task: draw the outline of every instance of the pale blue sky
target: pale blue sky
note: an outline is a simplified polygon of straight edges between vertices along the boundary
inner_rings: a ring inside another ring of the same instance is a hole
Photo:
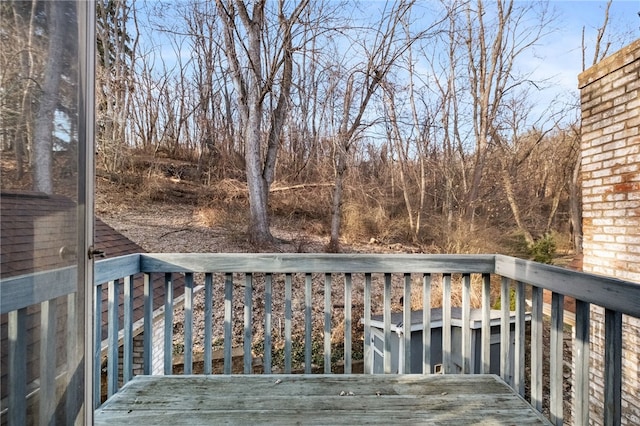
[[[603,24],[606,1],[596,0],[562,0],[549,2],[556,13],[555,29],[551,35],[544,38],[538,46],[519,61],[519,65],[524,72],[531,71],[533,80],[546,81],[546,89],[531,93],[537,105],[534,116],[549,109],[550,106],[557,107],[562,103],[578,105],[578,75],[582,69],[582,57],[581,46],[582,28],[585,27],[585,41],[587,46],[586,61],[588,69],[592,61],[597,28]],[[613,44],[609,50],[610,54],[632,41],[640,38],[640,0],[614,0],[611,9],[606,40],[612,40]],[[157,61],[162,57],[170,68],[175,64],[176,53],[173,46],[169,45],[168,39],[156,31],[153,36]],[[381,0],[369,0],[363,2],[365,10],[372,14],[385,3]],[[171,10],[164,9],[166,23],[179,23],[175,16],[171,20]],[[181,54],[185,60],[189,57],[189,48],[185,45]],[[434,5],[438,3],[423,0],[422,4]],[[143,45],[150,41],[143,35]],[[176,0],[175,5],[180,5],[180,0]],[[148,5],[154,5],[152,0]]]
[[[550,107],[550,103],[563,103],[578,104],[578,76],[582,70],[582,28],[585,27],[586,61],[586,69],[592,64],[597,29],[603,25],[606,1],[583,1],[564,0],[550,2],[558,14],[557,29],[541,46],[536,47],[535,55],[527,56],[526,63],[534,73],[533,78],[550,79],[548,88],[533,95],[539,99],[537,110],[538,113]],[[640,37],[640,0],[614,0],[610,10],[607,34],[604,40],[611,40],[612,44],[608,51],[609,55]]]
[[[548,56],[543,66],[547,66],[551,69],[556,68],[559,74],[558,82],[567,88],[577,88],[577,75],[581,70],[581,44],[582,28],[585,27],[585,39],[587,46],[587,68],[589,67],[593,58],[593,50],[597,29],[603,24],[606,1],[553,1],[552,4],[559,12],[559,26],[557,34],[549,39],[545,51]],[[640,38],[640,0],[615,0],[612,4],[609,19],[608,34],[616,43],[608,53],[613,53],[620,47],[635,39]]]

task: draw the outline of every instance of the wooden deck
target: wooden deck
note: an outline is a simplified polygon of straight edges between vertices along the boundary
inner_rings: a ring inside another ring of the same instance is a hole
[[[551,424],[495,375],[233,375],[193,376],[137,376],[95,411],[95,425],[151,425],[162,424],[185,425],[242,424],[422,424],[445,425],[518,425],[531,424],[544,425]]]

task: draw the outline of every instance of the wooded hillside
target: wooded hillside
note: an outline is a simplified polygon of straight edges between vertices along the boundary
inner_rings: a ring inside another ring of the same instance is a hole
[[[277,218],[329,237],[327,251],[340,251],[340,241],[410,242],[429,252],[503,252],[548,261],[554,249],[580,251],[579,147],[580,131],[576,101],[571,95],[536,106],[534,94],[554,83],[521,66],[536,56],[535,46],[552,36],[558,21],[550,3],[465,1],[413,2],[255,1],[232,0],[134,3],[128,0],[98,1],[97,64],[97,165],[99,178],[110,184],[99,188],[143,199],[197,204],[210,213],[211,222],[238,221],[245,225],[246,237],[261,248],[273,242],[269,226]],[[30,46],[7,45],[1,61],[5,119],[3,135],[3,187],[28,187],[39,164],[32,149],[37,133],[33,123],[41,100],[37,84],[17,84],[21,81],[37,81],[48,69],[35,53],[47,51],[46,37],[19,37]],[[1,5],[6,38],[25,33],[48,34],[50,26],[38,18],[42,5],[11,2]],[[66,172],[64,156],[73,154],[73,128],[66,137],[55,130],[52,180]],[[609,8],[594,48],[583,43],[583,58],[594,51],[594,61],[605,55],[611,45],[604,36]],[[58,105],[56,118],[74,113]],[[10,59],[20,57],[19,67]]]

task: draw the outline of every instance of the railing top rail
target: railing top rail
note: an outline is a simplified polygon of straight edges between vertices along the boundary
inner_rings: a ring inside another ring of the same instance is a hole
[[[62,296],[69,294],[75,291],[77,286],[77,267],[64,267],[62,268],[7,278],[0,280],[0,315],[20,309]]]
[[[118,279],[141,272],[140,265],[140,254],[136,253],[107,259],[100,260],[95,262],[94,275],[94,285],[95,285]]]
[[[549,290],[612,310],[640,318],[640,284],[613,278],[587,273],[574,271],[569,269],[501,255],[495,255],[495,273],[499,275]]]
[[[312,254],[308,253],[298,254],[289,253],[283,254],[248,254],[244,253],[206,254],[162,253],[164,254],[142,254],[140,265],[142,272],[231,272],[286,273],[490,273],[494,271],[495,255],[445,255],[381,254]]]
[[[435,255],[413,254],[286,254],[227,253],[223,254],[174,254],[165,253],[161,254],[135,254],[97,261],[95,265],[95,285],[141,272],[157,273],[176,272],[214,272],[307,273],[492,273],[549,290],[609,309],[640,318],[640,284],[592,274],[578,272],[563,268],[501,255]],[[8,278],[0,280],[0,312],[5,313],[73,292],[77,269],[70,267],[56,270]]]

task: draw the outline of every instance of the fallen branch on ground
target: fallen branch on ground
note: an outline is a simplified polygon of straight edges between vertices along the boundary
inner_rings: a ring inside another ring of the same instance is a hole
[[[333,187],[335,183],[318,183],[314,184],[300,184],[289,186],[284,187],[270,188],[270,192],[279,192],[283,191],[300,189],[318,187]]]

